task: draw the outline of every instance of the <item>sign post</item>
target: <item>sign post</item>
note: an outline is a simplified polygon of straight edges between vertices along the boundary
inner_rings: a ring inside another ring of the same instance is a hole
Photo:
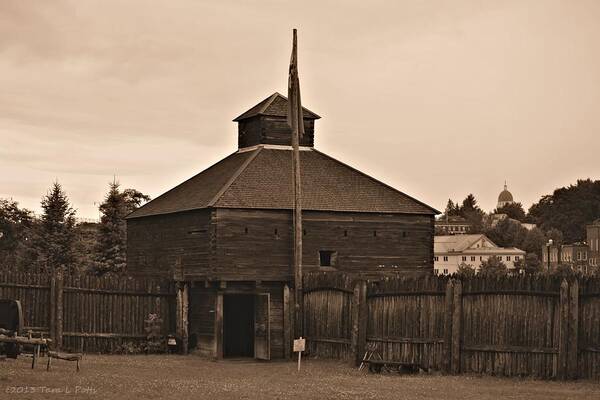
[[[298,353],[298,371],[300,371],[301,367],[301,355],[304,350],[305,352],[305,339],[302,337],[298,338],[300,339],[295,339],[293,345],[293,351]]]

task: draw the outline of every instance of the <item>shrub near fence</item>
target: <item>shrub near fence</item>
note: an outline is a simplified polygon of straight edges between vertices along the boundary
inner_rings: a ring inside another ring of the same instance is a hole
[[[476,373],[509,376],[526,376],[561,379],[598,377],[600,373],[600,278],[564,281],[554,277],[515,276],[496,279],[477,277],[461,281],[442,277],[406,278],[398,277],[375,281],[354,280],[341,273],[315,273],[306,275],[304,303],[305,321],[304,327],[308,352],[313,356],[361,360],[368,345],[376,348],[384,359],[418,364],[422,367],[453,373]]]
[[[163,320],[162,330],[165,335],[175,331],[175,288],[173,282],[117,276],[98,277],[94,276],[77,276],[53,277],[43,274],[37,274],[2,272],[0,276],[0,298],[15,299],[21,301],[25,323],[25,329],[53,338],[57,345],[69,350],[91,352],[113,352],[123,345],[128,343],[139,344],[145,342],[147,333],[144,328],[144,321],[150,313],[158,313]]]

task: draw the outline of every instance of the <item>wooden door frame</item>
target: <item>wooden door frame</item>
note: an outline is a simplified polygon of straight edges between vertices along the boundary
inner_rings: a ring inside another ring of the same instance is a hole
[[[267,325],[266,329],[267,355],[266,359],[259,359],[261,360],[271,360],[271,294],[268,292],[255,293],[255,297],[254,314],[255,312],[254,321],[255,326],[254,345],[254,358],[259,360],[256,354],[256,308],[258,303],[256,298],[260,296],[266,296],[267,300]]]
[[[268,325],[267,334],[269,361],[271,357],[271,331],[270,327],[271,323],[271,312],[270,308],[271,298],[271,293],[267,291],[259,289],[244,290],[242,289],[222,289],[217,291],[216,296],[214,334],[214,340],[213,357],[216,359],[223,359],[224,329],[223,331],[224,295],[232,295],[239,294],[259,296],[260,295],[267,295],[268,297],[269,308],[268,313]]]

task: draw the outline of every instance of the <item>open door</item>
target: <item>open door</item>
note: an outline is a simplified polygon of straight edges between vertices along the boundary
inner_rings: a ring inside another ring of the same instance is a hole
[[[256,295],[254,313],[254,357],[257,359],[266,360],[270,360],[270,293],[262,293]]]

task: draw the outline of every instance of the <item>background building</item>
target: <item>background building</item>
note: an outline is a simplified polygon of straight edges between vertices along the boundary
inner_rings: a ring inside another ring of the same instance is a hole
[[[586,235],[587,243],[589,247],[589,265],[592,267],[598,267],[600,264],[600,219],[586,226]]]
[[[587,243],[579,243],[557,245],[555,244],[542,246],[542,268],[545,270],[554,270],[560,265],[567,265],[576,270],[583,272],[588,272],[590,268],[594,265],[590,256],[590,248]]]
[[[497,209],[498,209],[508,204],[512,204],[514,202],[513,197],[511,193],[507,188],[507,184],[505,182],[504,189],[498,196]]]
[[[575,269],[583,272],[587,272],[588,268],[588,255],[589,249],[587,243],[572,243],[574,244],[561,245],[561,262],[570,265]]]
[[[436,235],[445,235],[464,234],[469,233],[472,229],[472,225],[464,218],[460,216],[444,216],[441,218],[436,220],[435,225]]]
[[[478,269],[483,261],[488,260],[491,256],[496,256],[506,265],[508,269],[513,269],[515,263],[525,257],[525,251],[515,248],[503,248],[498,246],[494,243],[484,234],[467,234],[463,235],[451,235],[435,236],[434,247],[434,272],[440,274],[451,274],[457,272],[459,265],[464,263]]]

